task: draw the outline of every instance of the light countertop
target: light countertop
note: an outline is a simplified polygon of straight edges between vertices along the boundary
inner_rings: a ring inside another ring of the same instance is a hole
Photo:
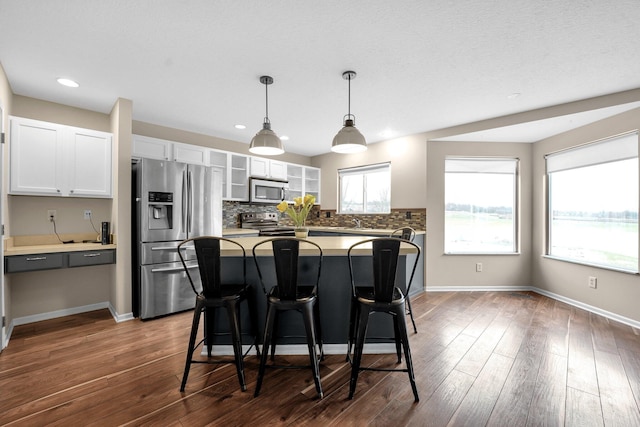
[[[354,235],[350,236],[310,236],[305,240],[317,243],[322,249],[324,256],[346,256],[349,247],[358,242],[369,239],[369,236],[363,236]],[[248,257],[252,256],[252,250],[255,244],[270,238],[262,235],[262,237],[239,237],[229,239],[239,243],[245,250]],[[221,249],[223,256],[237,256],[241,252],[233,245],[228,243],[222,242]],[[270,256],[272,252],[269,245],[265,245],[255,253],[259,256]],[[303,243],[300,248],[300,255],[314,254],[315,252],[311,246],[306,247]],[[405,254],[413,252],[413,247],[406,243],[401,243],[401,254]],[[363,253],[355,250],[352,254],[357,255]],[[362,249],[366,249],[365,245]]]
[[[4,240],[4,256],[38,254],[68,252],[91,251],[95,251],[111,249],[116,249],[116,244],[103,245],[100,243],[95,243],[96,235],[92,233],[90,234],[69,234],[61,235],[59,239],[54,235],[20,236],[16,236],[10,237]],[[73,239],[74,243],[62,244],[60,240],[68,241]],[[83,243],[85,240],[90,242]]]

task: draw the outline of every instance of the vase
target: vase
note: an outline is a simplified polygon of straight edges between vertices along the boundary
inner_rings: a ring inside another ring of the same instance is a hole
[[[295,237],[298,238],[307,238],[308,236],[309,229],[305,227],[296,227],[295,229],[294,227]]]

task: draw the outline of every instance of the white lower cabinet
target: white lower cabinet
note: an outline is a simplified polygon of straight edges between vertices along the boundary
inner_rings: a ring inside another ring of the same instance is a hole
[[[10,165],[10,194],[53,196],[91,197],[108,198],[112,197],[112,135],[108,133],[84,129],[27,119],[11,117]]]

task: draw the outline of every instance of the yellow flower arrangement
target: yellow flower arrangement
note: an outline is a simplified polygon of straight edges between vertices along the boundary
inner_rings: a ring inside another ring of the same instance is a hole
[[[277,205],[278,212],[285,213],[293,220],[295,228],[300,228],[305,226],[305,222],[309,212],[315,203],[315,196],[307,194],[303,197],[297,197],[293,199],[294,204],[290,205],[287,201],[283,201]]]

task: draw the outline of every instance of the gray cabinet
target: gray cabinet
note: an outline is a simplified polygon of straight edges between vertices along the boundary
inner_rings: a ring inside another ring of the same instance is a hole
[[[5,273],[45,270],[64,268],[64,253],[49,253],[47,254],[37,254],[29,255],[9,256],[5,257]]]
[[[104,250],[80,251],[22,255],[5,256],[5,273],[13,273],[56,269],[98,265],[111,264],[115,264],[115,249],[108,249]]]

